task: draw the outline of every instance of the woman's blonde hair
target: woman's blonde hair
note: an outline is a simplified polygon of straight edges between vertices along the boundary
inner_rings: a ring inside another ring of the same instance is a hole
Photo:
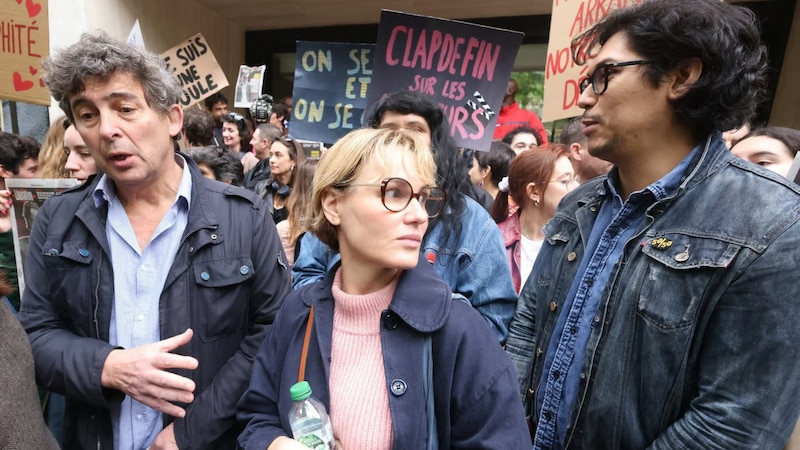
[[[44,143],[41,148],[38,158],[40,168],[39,175],[42,178],[69,178],[70,174],[65,168],[68,157],[64,147],[64,140],[65,130],[69,125],[65,123],[67,120],[66,116],[61,116],[51,124],[45,137]]]
[[[408,151],[416,156],[415,167],[405,167],[409,174],[421,179],[430,186],[435,186],[436,168],[431,151],[414,133],[401,130],[381,129],[361,129],[349,133],[338,141],[333,147],[326,151],[319,164],[313,181],[311,202],[307,216],[309,220],[309,228],[323,242],[335,251],[339,250],[337,228],[327,220],[322,207],[323,200],[334,191],[342,192],[360,175],[367,161],[374,161],[383,169],[390,169],[398,163],[401,152]]]

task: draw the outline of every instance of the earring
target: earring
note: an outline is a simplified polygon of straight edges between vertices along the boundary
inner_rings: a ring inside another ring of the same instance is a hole
[[[295,166],[293,164],[291,167],[291,171],[294,171],[295,170]]]
[[[540,203],[540,201],[538,200],[534,200],[534,205],[535,207],[539,207]]]
[[[479,187],[483,188],[482,187],[484,186],[484,182],[482,179],[479,183]]]

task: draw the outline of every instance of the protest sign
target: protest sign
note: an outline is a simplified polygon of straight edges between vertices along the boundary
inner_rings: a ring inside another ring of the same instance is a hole
[[[140,24],[138,18],[134,24],[128,36],[127,41],[128,45],[137,46],[141,48],[146,48],[144,42]]]
[[[223,71],[216,60],[209,46],[202,35],[199,33],[167,51],[161,55],[167,66],[179,82],[183,91],[180,101],[182,107],[188,107],[204,99],[214,93],[228,86],[228,82]]]
[[[254,101],[260,97],[262,92],[264,75],[266,67],[265,65],[252,67],[244,65],[240,65],[235,92],[234,107],[241,108],[249,108]]]
[[[545,73],[543,112],[543,121],[552,121],[579,115],[583,112],[577,105],[580,94],[579,85],[581,80],[587,76],[587,65],[577,66],[572,59],[570,44],[572,39],[590,28],[615,9],[642,2],[644,0],[554,0],[553,4]]]
[[[523,33],[461,22],[384,10],[381,14],[372,82],[368,91],[368,105],[373,105],[387,94],[405,90],[418,91],[430,95],[442,108],[450,124],[452,134],[459,146],[479,150],[489,149],[502,100],[518,49],[523,37]]]
[[[292,118],[291,122],[291,134],[296,137],[329,143],[333,143],[350,131],[361,127],[367,100],[367,90],[372,80],[372,59],[375,49],[373,44],[298,41],[296,51],[297,56],[294,77]]]
[[[56,193],[81,183],[74,178],[66,179],[41,179],[7,178],[6,187],[11,191],[12,197],[11,213],[12,221],[12,230],[17,268],[19,293],[21,298],[25,286],[23,272],[24,263],[29,247],[29,238],[33,224],[39,209],[45,201]]]
[[[317,159],[321,157],[324,144],[323,142],[308,141],[296,139],[300,144],[306,157],[306,158]]]
[[[41,78],[41,60],[49,55],[48,0],[0,0],[0,98],[12,101],[17,101],[48,106],[51,102],[50,95]]]

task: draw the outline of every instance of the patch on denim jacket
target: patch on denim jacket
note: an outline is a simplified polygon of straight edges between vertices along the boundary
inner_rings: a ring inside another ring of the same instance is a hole
[[[663,237],[659,237],[651,240],[650,243],[651,246],[657,249],[662,250],[666,249],[672,246],[673,242],[672,240]]]

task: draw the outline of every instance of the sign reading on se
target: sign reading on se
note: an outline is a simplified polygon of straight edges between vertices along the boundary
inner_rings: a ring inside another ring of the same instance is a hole
[[[372,59],[375,49],[374,44],[297,41],[296,54],[297,55],[294,78],[291,132],[293,136],[309,140],[333,143],[348,132],[361,127],[367,102],[367,92],[372,80]]]

